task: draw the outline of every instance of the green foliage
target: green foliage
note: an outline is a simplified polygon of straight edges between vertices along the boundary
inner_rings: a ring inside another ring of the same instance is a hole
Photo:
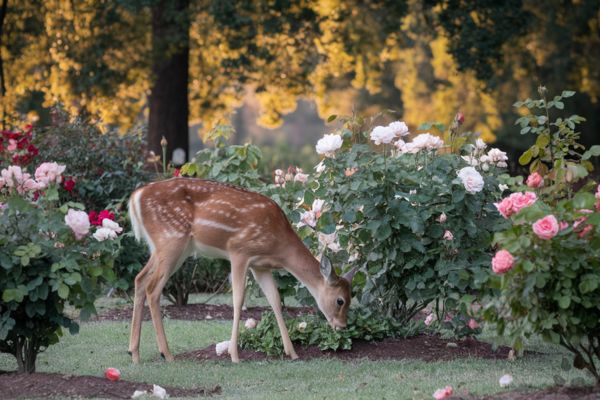
[[[486,318],[496,323],[498,334],[510,336],[516,348],[521,350],[524,338],[537,333],[550,342],[564,346],[575,355],[574,367],[590,371],[600,382],[600,375],[595,360],[600,353],[600,188],[592,181],[582,184],[576,182],[586,176],[589,166],[586,160],[597,152],[597,148],[592,148],[581,157],[582,146],[577,143],[578,134],[574,130],[576,123],[584,119],[576,116],[549,122],[546,117],[551,102],[546,103],[545,92],[541,91],[543,99],[520,102],[515,105],[541,109],[542,116],[530,115],[527,120],[543,121],[538,125],[534,124],[531,130],[538,138],[547,137],[542,146],[538,144],[539,153],[531,157],[530,169],[544,177],[543,186],[535,188],[524,186],[521,180],[512,181],[514,191],[533,190],[537,195],[537,202],[510,216],[511,227],[496,234],[494,240],[498,247],[509,252],[515,258],[512,268],[502,276],[495,276],[489,283],[501,290],[500,296],[493,299],[485,313]],[[548,237],[536,235],[533,228],[536,222],[548,216],[553,216],[559,225]],[[562,103],[562,98],[571,96],[574,92],[565,92],[553,100],[555,106]]]
[[[84,205],[70,202],[62,205],[58,202],[58,189],[54,183],[36,198],[27,192],[17,192],[14,188],[4,187],[0,192],[0,200],[4,203],[0,209],[0,293],[2,297],[0,304],[0,351],[16,356],[20,372],[34,372],[37,354],[49,346],[58,342],[65,328],[71,333],[77,333],[78,325],[70,316],[65,315],[65,306],[69,304],[80,311],[80,318],[85,320],[95,311],[94,301],[99,294],[101,282],[114,281],[113,260],[119,248],[119,239],[99,241],[87,235],[79,240],[74,237],[74,233],[64,221],[68,209],[82,209]]]
[[[76,177],[75,188],[69,195],[65,194],[63,200],[82,202],[92,210],[100,210],[121,200],[126,200],[135,188],[153,179],[155,174],[144,167],[147,150],[142,131],[135,131],[122,135],[112,132],[102,133],[94,124],[78,121],[71,123],[66,121],[68,115],[62,114],[60,118],[65,121],[52,126],[35,130],[34,142],[40,150],[39,159],[50,160],[69,166],[68,172]]]
[[[340,331],[333,330],[321,315],[309,315],[285,319],[291,341],[302,346],[317,346],[322,350],[351,350],[353,340],[379,341],[389,337],[405,337],[417,334],[420,326],[414,323],[400,325],[396,320],[389,318],[379,318],[367,310],[352,308],[348,314],[348,328]],[[246,329],[241,332],[239,342],[241,348],[264,352],[269,355],[283,355],[283,346],[274,313],[268,312],[263,314],[255,329]]]
[[[234,145],[228,146],[222,136],[215,137],[215,147],[202,149],[194,156],[190,162],[181,167],[181,171],[182,175],[207,179],[217,180],[228,183],[251,189],[255,189],[260,188],[263,184],[260,179],[258,168],[262,155],[260,149],[256,146],[250,144],[242,145]]]

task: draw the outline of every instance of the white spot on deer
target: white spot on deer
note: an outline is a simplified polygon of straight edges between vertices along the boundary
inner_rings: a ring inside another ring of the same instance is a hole
[[[194,220],[194,224],[210,227],[223,230],[230,232],[234,232],[238,231],[238,228],[230,226],[214,221],[201,218],[198,218]]]

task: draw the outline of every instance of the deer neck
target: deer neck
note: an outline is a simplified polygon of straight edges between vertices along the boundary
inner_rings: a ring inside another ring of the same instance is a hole
[[[286,270],[296,277],[299,281],[303,283],[318,303],[319,301],[319,294],[321,291],[324,284],[324,280],[320,271],[320,264],[319,262],[302,243],[290,257],[286,266],[285,265]]]

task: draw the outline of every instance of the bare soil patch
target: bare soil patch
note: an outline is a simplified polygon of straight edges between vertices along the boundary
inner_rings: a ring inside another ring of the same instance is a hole
[[[169,305],[161,307],[163,317],[178,320],[233,320],[233,309],[230,305],[218,304],[219,305],[198,303],[183,306]],[[131,319],[132,307],[106,310],[91,319],[95,321],[119,321]],[[259,320],[263,312],[272,310],[269,307],[251,307],[242,310],[242,319],[253,318]],[[314,309],[310,307],[284,307],[284,312],[293,317],[315,313]],[[150,320],[150,314],[147,305],[144,309],[143,317],[145,321]]]
[[[104,378],[93,376],[81,376],[46,373],[20,374],[16,373],[0,373],[0,397],[4,400],[27,398],[40,398],[57,396],[79,398],[130,399],[135,390],[152,391],[152,384],[126,381],[121,380],[114,382]],[[204,388],[186,389],[171,387],[163,387],[170,397],[200,397],[216,395],[221,393],[221,388],[217,386],[209,389]]]

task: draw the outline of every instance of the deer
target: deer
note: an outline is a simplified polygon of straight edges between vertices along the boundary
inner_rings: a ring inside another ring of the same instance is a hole
[[[215,181],[184,177],[178,177],[151,183],[133,191],[128,204],[133,233],[138,240],[144,240],[149,247],[150,258],[134,279],[134,298],[129,347],[133,363],[140,363],[139,347],[144,303],[148,304],[160,354],[167,363],[174,360],[167,343],[159,304],[162,291],[168,280],[190,255],[229,260],[231,265],[230,275],[233,305],[233,323],[228,351],[233,363],[239,363],[238,342],[240,317],[244,299],[247,272],[249,268],[275,315],[286,355],[293,360],[298,358],[291,341],[284,321],[279,292],[271,271],[283,268],[306,286],[332,329],[345,329],[351,298],[351,283],[355,270],[339,277],[329,259],[324,255],[319,260],[312,255],[295,231],[281,208],[269,197],[240,187]]]

